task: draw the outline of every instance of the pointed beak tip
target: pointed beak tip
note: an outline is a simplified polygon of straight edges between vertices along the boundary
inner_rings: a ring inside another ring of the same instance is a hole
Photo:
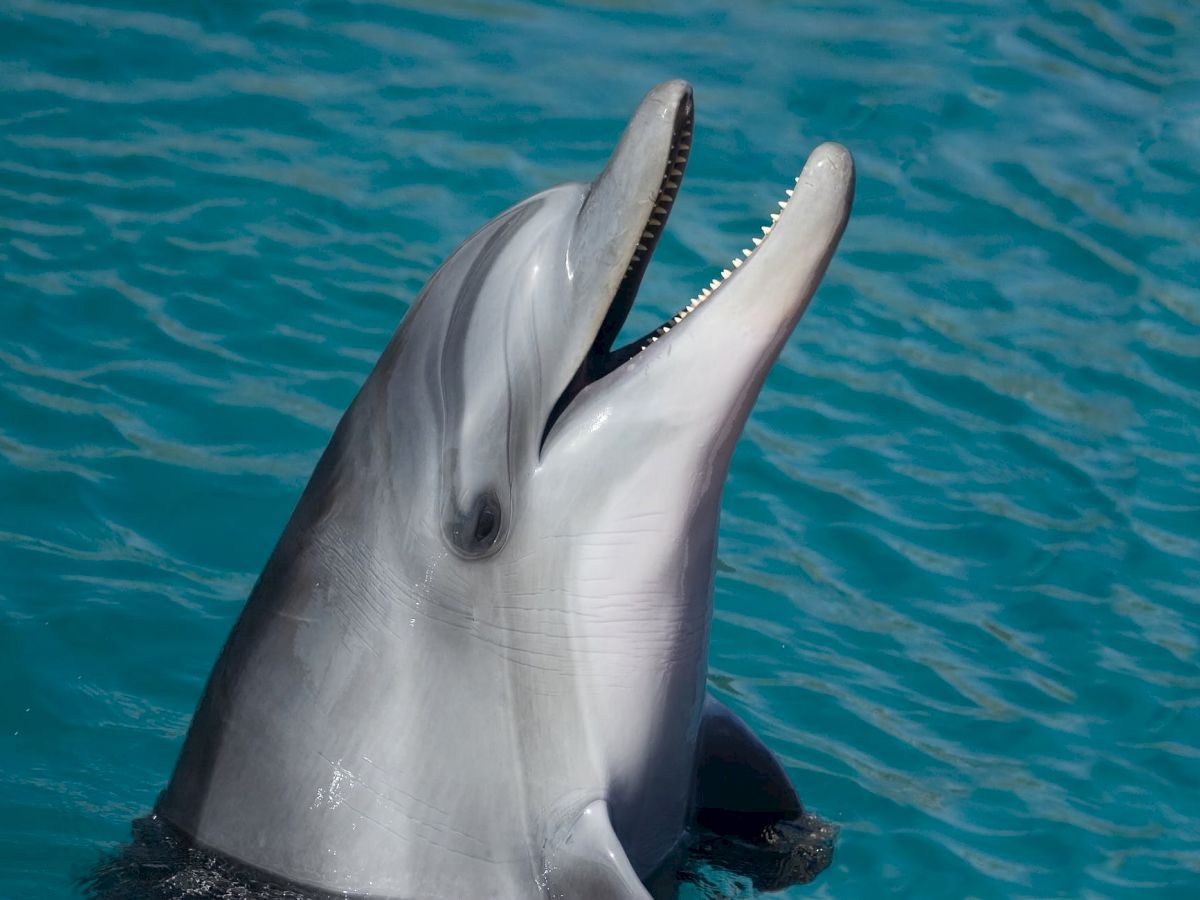
[[[853,157],[847,148],[837,142],[827,142],[820,145],[812,151],[799,180],[816,182],[827,188],[849,191],[853,189],[855,178],[855,167]]]
[[[672,79],[663,82],[651,90],[651,94],[678,102],[691,101],[693,89],[689,82],[683,79]]]

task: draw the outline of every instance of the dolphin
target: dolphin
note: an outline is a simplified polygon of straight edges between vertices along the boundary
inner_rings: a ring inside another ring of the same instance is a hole
[[[735,444],[770,367],[818,286],[848,219],[854,186],[853,159],[836,143],[816,148],[762,240],[661,327],[624,347],[615,345],[680,184],[693,134],[692,91],[686,82],[672,80],[653,89],[640,104],[598,179],[548,189],[503,212],[468,238],[431,276],[335,430],[212,671],[157,814],[196,844],[289,884],[331,892],[386,898],[648,898],[647,882],[672,859],[694,823],[731,834],[801,815],[802,806],[780,763],[740,719],[705,692],[720,497]]]

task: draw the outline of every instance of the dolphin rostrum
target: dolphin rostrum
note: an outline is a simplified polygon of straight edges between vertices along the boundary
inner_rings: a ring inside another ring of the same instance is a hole
[[[216,664],[157,812],[197,844],[299,886],[385,898],[648,898],[643,882],[670,859],[692,822],[721,831],[800,815],[801,805],[779,762],[743,723],[705,693],[719,503],[732,451],[769,368],[816,290],[847,221],[854,185],[852,157],[836,143],[816,148],[762,242],[663,326],[625,347],[613,347],[677,192],[693,136],[691,86],[673,80],[647,94],[598,179],[549,189],[505,211],[466,240],[430,278],[337,427]]]

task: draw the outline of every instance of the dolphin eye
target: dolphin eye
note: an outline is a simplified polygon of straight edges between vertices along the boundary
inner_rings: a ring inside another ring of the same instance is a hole
[[[494,543],[499,529],[499,509],[490,503],[485,503],[479,510],[475,519],[474,538],[477,544],[489,546]]]
[[[479,495],[475,501],[460,518],[450,532],[452,542],[459,553],[468,558],[481,558],[489,555],[498,549],[503,523],[501,506],[495,492],[488,491]]]

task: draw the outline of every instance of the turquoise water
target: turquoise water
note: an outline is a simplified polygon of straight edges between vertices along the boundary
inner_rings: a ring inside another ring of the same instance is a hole
[[[710,681],[780,753],[809,806],[842,827],[834,865],[791,897],[1194,896],[1200,881],[1200,84],[1200,20],[1189,2],[982,4],[691,2],[554,6],[527,2],[87,5],[0,0],[0,897],[56,897],[123,839],[165,783],[209,667],[335,423],[425,277],[470,230],[509,204],[556,182],[593,177],[643,91],[668,76],[695,83],[698,127],[688,176],[628,328],[639,334],[660,323],[747,242],[817,141],[836,138],[853,149],[861,176],[854,217],[821,292],[772,374],[737,453],[725,494]]]

